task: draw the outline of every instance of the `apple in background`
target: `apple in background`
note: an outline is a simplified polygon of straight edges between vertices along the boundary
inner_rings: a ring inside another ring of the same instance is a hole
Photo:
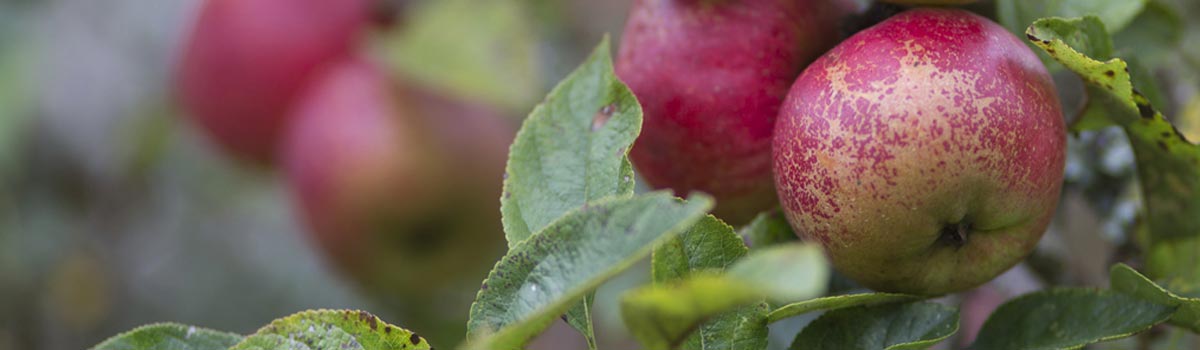
[[[642,133],[631,151],[632,160],[641,175],[653,188],[670,188],[680,195],[693,191],[707,192],[717,199],[716,215],[735,225],[748,222],[754,215],[777,205],[771,178],[771,136],[778,110],[790,85],[807,64],[838,42],[840,19],[854,10],[854,2],[839,0],[639,0],[634,2],[621,42],[615,72],[631,89],[643,107],[644,121]]]
[[[1027,256],[1042,236],[1056,207],[1063,178],[1066,142],[1062,113],[1054,85],[1041,62],[1023,42],[992,21],[965,11],[950,9],[917,9],[903,12],[846,40],[809,66],[793,86],[780,113],[773,147],[775,178],[780,200],[792,227],[807,240],[822,244],[836,269],[865,286],[880,291],[934,295],[966,290],[990,280]]]
[[[350,54],[369,21],[369,0],[206,0],[200,6],[196,21],[185,44],[177,71],[176,86],[181,104],[192,118],[217,145],[239,158],[262,163],[273,162],[278,144],[287,125],[290,106],[295,97],[322,66]]]
[[[497,207],[507,149],[515,133],[509,119],[483,107],[475,106],[423,88],[394,85],[383,70],[365,60],[356,58],[329,67],[298,100],[292,125],[282,150],[282,162],[298,208],[316,243],[342,272],[349,276],[367,292],[385,301],[403,296],[430,296],[459,281],[474,287],[503,252],[505,246]]]

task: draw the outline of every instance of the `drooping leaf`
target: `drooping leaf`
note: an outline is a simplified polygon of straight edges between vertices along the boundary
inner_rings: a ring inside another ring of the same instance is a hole
[[[741,229],[740,234],[746,240],[748,245],[753,249],[764,248],[776,244],[793,242],[799,239],[784,216],[782,212],[778,211],[763,212],[757,216],[746,226]]]
[[[840,350],[865,349],[925,349],[947,338],[958,330],[958,311],[950,307],[932,302],[915,302],[852,307],[829,311],[804,328],[797,336],[790,349],[835,349]]]
[[[590,57],[560,83],[526,119],[511,148],[501,201],[504,229],[510,248],[549,225],[565,213],[583,206],[590,201],[610,196],[632,196],[634,183],[631,163],[627,159],[629,148],[640,132],[642,117],[641,109],[631,92],[614,74],[608,41],[606,37],[595,49]]]
[[[95,346],[92,350],[225,350],[242,340],[242,336],[236,334],[172,323],[161,323],[139,327],[112,337]]]
[[[526,110],[542,91],[539,75],[541,62],[538,58],[536,33],[526,19],[524,4],[518,0],[497,0],[483,1],[461,0],[426,1],[413,12],[403,30],[394,31],[388,39],[387,51],[392,67],[403,73],[404,79],[412,79],[454,94],[484,101],[516,111]]]
[[[638,260],[648,255],[655,246],[694,225],[712,206],[712,199],[703,195],[692,195],[684,204],[664,191],[629,198],[625,197],[600,200],[567,214],[543,231],[511,248],[489,275],[471,308],[469,324],[469,347],[481,349],[515,349],[524,345],[570,307],[607,280],[633,265]]]
[[[1149,235],[1147,250],[1148,271],[1153,278],[1200,278],[1200,254],[1194,254],[1200,243],[1200,201],[1194,200],[1200,197],[1200,147],[1187,140],[1141,93],[1134,89],[1126,62],[1116,58],[1102,62],[1087,56],[1069,46],[1058,29],[1073,25],[1074,20],[1049,18],[1036,21],[1026,32],[1031,41],[1067,68],[1079,75],[1088,86],[1090,100],[1101,105],[1107,120],[1122,127],[1127,133],[1137,161],[1137,172],[1143,196]]]
[[[890,303],[919,300],[920,297],[911,295],[888,293],[862,293],[825,297],[803,301],[782,306],[768,313],[768,323],[773,323],[783,319],[819,310],[832,310],[856,306],[875,305]]]
[[[1075,288],[1059,288],[1031,293],[1011,300],[1000,306],[983,325],[972,348],[978,350],[1005,349],[1074,349],[1088,344],[1125,337],[1147,329],[1168,319],[1174,311],[1174,307],[1156,304],[1127,295],[1110,291]]]
[[[230,350],[286,350],[298,349],[327,350],[431,350],[431,346],[425,339],[410,331],[388,324],[368,312],[353,310],[312,310],[301,312],[276,320],[249,336]]]
[[[622,298],[622,316],[630,330],[649,349],[670,349],[684,344],[689,349],[760,349],[766,345],[766,306],[764,300],[796,300],[812,298],[824,293],[829,272],[823,253],[816,246],[804,244],[783,244],[753,252],[729,266],[724,274],[719,274],[719,265],[709,270],[699,270],[707,265],[729,264],[725,257],[695,264],[688,277],[679,280],[675,270],[655,268],[656,281],[668,283],[646,287],[629,292]],[[722,242],[737,239],[732,230],[726,229]],[[695,257],[719,255],[698,250],[691,253]],[[701,331],[694,339],[687,336],[699,327]],[[705,343],[705,339],[716,339],[711,343]],[[655,265],[664,264],[659,259]]]
[[[1112,289],[1153,303],[1179,308],[1171,317],[1169,323],[1200,333],[1200,298],[1193,298],[1180,296],[1161,287],[1125,264],[1117,264],[1110,269],[1110,283]]]

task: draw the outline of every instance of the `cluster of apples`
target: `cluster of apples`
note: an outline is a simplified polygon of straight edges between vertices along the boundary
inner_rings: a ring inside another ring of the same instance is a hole
[[[704,190],[717,198],[715,214],[736,225],[779,205],[799,236],[823,246],[835,269],[865,286],[880,291],[938,295],[969,289],[991,280],[1030,253],[1046,229],[1058,200],[1064,169],[1066,136],[1060,104],[1052,81],[1040,60],[1022,41],[991,20],[947,5],[970,3],[964,0],[895,0],[904,10],[841,41],[841,20],[857,12],[856,5],[848,0],[637,0],[629,18],[616,63],[618,76],[628,84],[645,110],[644,130],[631,152],[634,165],[652,186],[682,193]]]
[[[374,15],[375,1],[363,0],[204,0],[185,44],[175,82],[181,105],[209,139],[238,160],[282,168],[298,210],[308,226],[313,240],[340,269],[370,291],[388,295],[429,291],[462,276],[483,274],[504,248],[495,202],[499,195],[507,147],[516,131],[511,120],[492,107],[463,100],[431,87],[414,83],[386,70],[367,54],[367,32],[387,24]]]

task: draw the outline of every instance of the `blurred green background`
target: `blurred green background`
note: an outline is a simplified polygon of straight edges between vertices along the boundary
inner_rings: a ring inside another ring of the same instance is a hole
[[[403,303],[363,290],[329,264],[309,238],[279,171],[243,163],[219,151],[181,112],[173,96],[171,77],[201,0],[0,0],[0,349],[82,349],[143,323],[172,321],[248,334],[276,317],[311,308],[350,308],[370,310],[392,323],[435,335],[442,330],[417,328],[433,311],[452,321],[462,318],[475,290],[422,295]],[[617,42],[631,0],[434,0],[420,1],[384,0],[379,10],[396,17],[386,28],[374,28],[365,48],[412,78],[511,115],[514,124],[608,32]],[[1129,147],[1118,129],[1106,129],[1075,134],[1067,167],[1068,185],[1054,225],[1031,260],[977,291],[951,298],[952,302],[993,301],[1052,284],[1105,285],[1108,265],[1130,255],[1139,206]],[[1127,26],[1134,34],[1117,35],[1119,57],[1136,59],[1135,77],[1192,140],[1200,139],[1200,22],[1200,2],[1193,0],[1155,0]],[[614,302],[620,290],[647,280],[642,273],[628,273],[599,292],[597,324],[601,348],[634,348],[619,321]],[[530,348],[539,349],[585,348],[581,338],[559,323]],[[1073,75],[1060,70],[1055,74],[1068,111],[1079,110],[1081,85]],[[995,2],[984,1],[971,8],[994,17]],[[485,274],[464,274],[464,285],[477,286]],[[450,305],[418,312],[402,304]],[[456,271],[429,270],[421,273],[451,274]],[[789,320],[777,327],[799,327]]]

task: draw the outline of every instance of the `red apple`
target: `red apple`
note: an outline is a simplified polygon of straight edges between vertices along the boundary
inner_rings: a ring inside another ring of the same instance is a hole
[[[467,281],[472,287],[502,253],[504,244],[496,202],[499,196],[507,147],[515,133],[508,119],[482,107],[474,106],[422,88],[393,85],[384,72],[362,59],[336,64],[315,80],[310,88],[298,101],[293,124],[283,149],[283,161],[291,189],[317,245],[331,258],[335,265],[371,294],[395,299],[399,295],[425,295],[439,292],[450,283]]]
[[[1064,170],[1065,130],[1056,90],[1043,65],[1021,40],[990,20],[958,9],[918,9],[904,12],[851,37],[811,64],[794,84],[781,111],[774,138],[774,170],[780,201],[794,229],[807,239],[822,244],[836,269],[867,287],[882,291],[934,295],[964,290],[982,284],[1016,264],[1030,253],[1047,227],[1057,203]]]
[[[746,222],[759,212],[777,205],[771,179],[770,140],[778,110],[789,86],[807,64],[837,42],[839,35],[839,20],[854,9],[852,2],[839,0],[638,0],[634,4],[624,33],[616,62],[616,73],[632,90],[642,105],[644,113],[643,131],[631,152],[632,161],[646,181],[655,188],[670,188],[680,195],[693,191],[707,192],[717,199],[715,214],[735,224]]]
[[[179,98],[193,120],[221,147],[240,158],[261,162],[271,162],[287,124],[290,104],[314,74],[324,65],[348,55],[368,22],[369,4],[368,0],[209,0],[201,3],[198,17],[183,50],[176,81]]]

